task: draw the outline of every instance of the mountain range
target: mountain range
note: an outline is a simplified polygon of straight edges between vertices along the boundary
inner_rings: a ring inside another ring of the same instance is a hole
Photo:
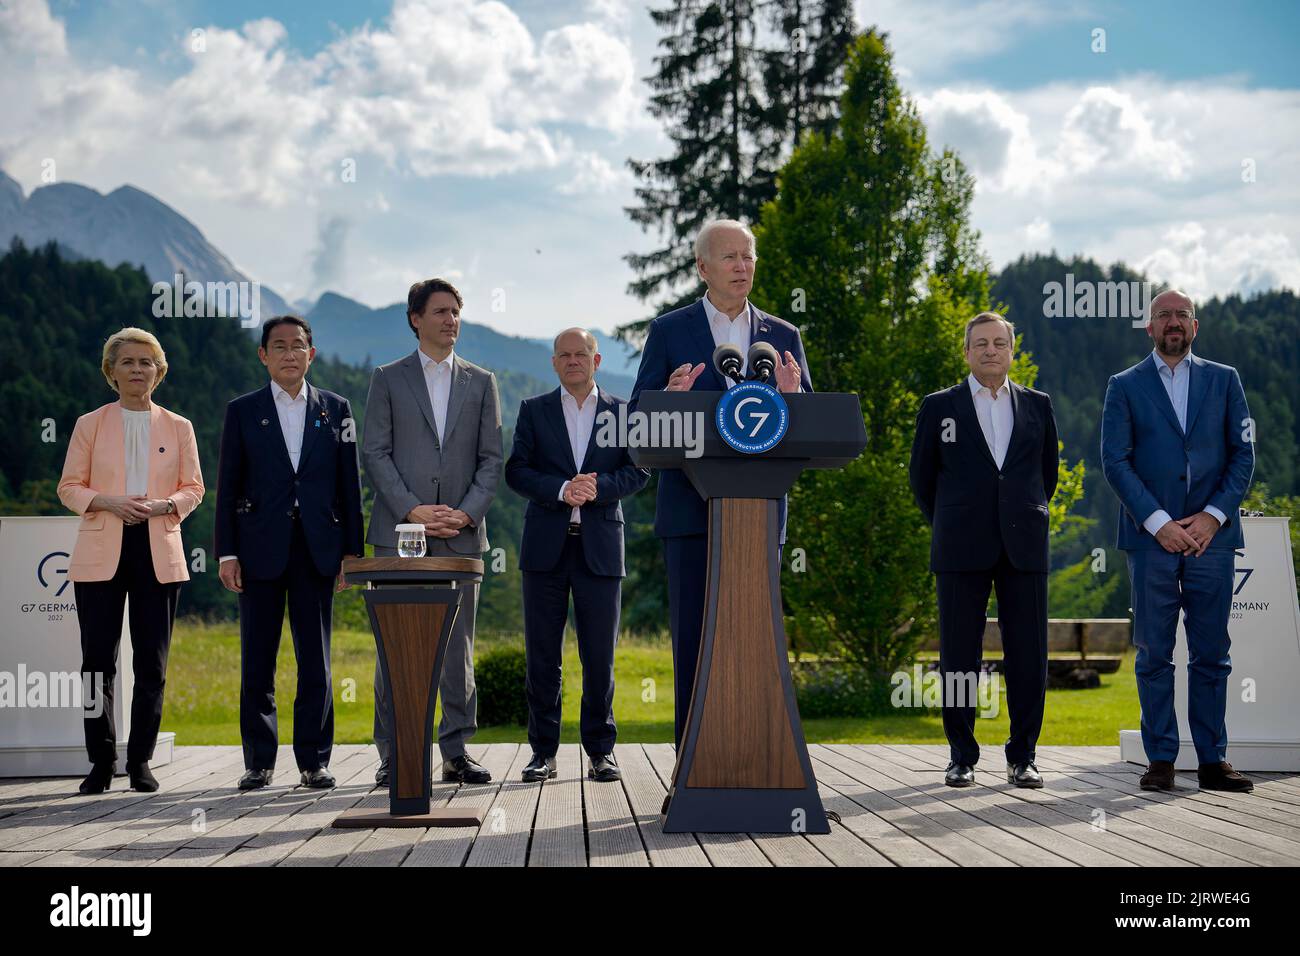
[[[204,282],[255,282],[205,237],[195,224],[156,196],[126,184],[106,194],[76,183],[54,183],[41,186],[25,197],[20,184],[0,169],[0,247],[7,248],[15,238],[31,249],[54,241],[64,256],[101,261],[111,267],[124,263],[142,268],[151,281],[172,281],[179,271],[189,280]],[[265,284],[260,286],[262,316],[289,313],[302,314],[313,326],[313,340],[322,354],[367,367],[392,360],[413,350],[415,343],[405,319],[403,302],[375,309],[334,292],[325,292],[312,305],[295,308]],[[515,371],[535,380],[538,392],[554,387],[550,340],[506,335],[482,324],[463,320],[457,351],[467,359],[489,369]],[[603,358],[599,384],[616,394],[627,398],[635,381],[636,355],[603,331],[594,330]]]

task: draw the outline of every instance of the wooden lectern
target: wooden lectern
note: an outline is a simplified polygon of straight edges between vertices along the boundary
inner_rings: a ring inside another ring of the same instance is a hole
[[[714,412],[725,392],[642,392],[637,412],[705,416],[702,455],[688,458],[684,448],[631,447],[632,460],[644,467],[681,469],[708,504],[708,576],[702,638],[689,713],[666,804],[665,832],[829,832],[802,730],[789,669],[779,578],[779,502],[805,468],[840,468],[860,455],[867,441],[857,395],[829,393],[783,395],[789,415],[785,436],[771,450],[751,455],[733,449],[718,434]],[[822,560],[852,560],[851,556],[822,556]]]
[[[389,810],[359,809],[345,812],[333,822],[334,827],[393,827],[480,826],[483,814],[473,810],[431,807],[431,764],[435,707],[445,651],[463,597],[462,585],[480,582],[485,568],[481,559],[452,557],[386,558],[346,558],[342,569],[348,584],[366,583],[364,597],[389,693],[388,724],[393,734],[389,768]]]

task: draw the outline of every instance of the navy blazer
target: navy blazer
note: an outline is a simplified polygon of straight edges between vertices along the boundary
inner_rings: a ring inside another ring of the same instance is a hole
[[[1121,502],[1117,546],[1121,550],[1161,549],[1161,545],[1141,525],[1160,508],[1175,520],[1194,515],[1212,504],[1227,518],[1209,547],[1239,549],[1245,545],[1238,513],[1254,469],[1254,444],[1245,438],[1250,416],[1243,387],[1236,369],[1191,355],[1185,433],[1182,429],[1151,355],[1109,380],[1103,411],[1101,445],[1103,474]]]
[[[215,556],[237,555],[244,576],[264,580],[281,576],[288,564],[294,499],[298,500],[303,530],[315,568],[322,576],[338,575],[344,554],[364,555],[363,528],[356,427],[347,398],[304,382],[308,391],[304,433],[297,472],[292,466],[269,384],[228,403],[221,439],[215,530]]]
[[[617,415],[617,407],[625,401],[598,388],[595,423],[580,467],[574,461],[561,402],[561,388],[522,401],[515,426],[512,450],[503,472],[508,486],[528,500],[520,548],[520,570],[528,572],[553,570],[561,558],[572,509],[558,497],[562,485],[579,473],[597,473],[597,497],[581,506],[582,542],[588,568],[593,574],[620,577],[625,576],[622,498],[642,490],[649,478],[649,471],[635,466],[626,447],[603,447],[597,442],[603,414]]]
[[[692,387],[693,391],[726,391],[726,381],[713,369],[712,356],[716,347],[702,300],[657,317],[650,325],[628,410],[634,412],[642,390],[664,390],[672,371],[684,364],[705,364],[705,369]],[[707,534],[707,506],[681,469],[662,469],[659,476],[654,531],[659,538]],[[799,330],[793,325],[758,309],[750,302],[750,343],[769,342],[784,360],[784,352],[791,351],[801,370],[801,384],[805,392],[813,392]],[[786,504],[783,498],[780,509],[780,542],[786,540]]]
[[[1058,436],[1050,396],[1009,381],[1013,418],[1012,432],[1001,470],[997,466],[981,428],[967,379],[957,385],[926,396],[919,409],[909,468],[909,480],[917,502],[932,530],[930,570],[937,573],[985,571],[994,568],[1004,548],[1011,565],[1020,571],[1046,573],[1049,569],[1049,504],[1058,480]]]

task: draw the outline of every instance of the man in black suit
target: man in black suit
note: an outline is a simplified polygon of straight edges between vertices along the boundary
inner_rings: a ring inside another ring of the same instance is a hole
[[[348,399],[308,384],[304,378],[315,355],[310,324],[297,316],[277,316],[264,323],[258,355],[272,377],[268,385],[229,402],[221,440],[215,533],[222,585],[239,595],[241,650],[240,721],[246,771],[239,783],[240,790],[258,789],[271,783],[278,745],[275,693],[275,668],[286,603],[297,665],[293,750],[304,786],[330,788],[336,781],[327,771],[334,737],[330,649],[333,595],[344,587],[341,559],[363,554],[363,521],[355,424]]]
[[[931,570],[936,574],[940,639],[940,667],[944,683],[943,720],[952,755],[944,783],[958,787],[971,786],[979,751],[975,736],[975,699],[990,588],[996,588],[1011,734],[1005,745],[1008,782],[1020,787],[1042,787],[1042,778],[1033,762],[1044,711],[1047,657],[1048,504],[1057,484],[1059,442],[1049,395],[1012,383],[1007,376],[1014,355],[1015,328],[999,314],[985,311],[968,321],[965,331],[965,357],[971,372],[961,384],[926,396],[919,409],[909,471],[914,496],[932,529]]]
[[[598,388],[593,380],[601,358],[591,332],[575,328],[559,333],[554,342],[553,365],[562,387],[522,402],[516,422],[512,452],[505,466],[506,483],[528,501],[520,550],[523,598],[531,759],[521,775],[526,782],[554,777],[560,736],[562,652],[563,636],[572,592],[578,649],[584,672],[579,726],[582,744],[589,758],[588,776],[598,782],[622,779],[613,751],[617,732],[613,714],[614,654],[620,618],[621,580],[625,574],[622,499],[642,489],[650,474],[633,463],[626,448],[598,443],[601,415],[616,415],[621,400]]]

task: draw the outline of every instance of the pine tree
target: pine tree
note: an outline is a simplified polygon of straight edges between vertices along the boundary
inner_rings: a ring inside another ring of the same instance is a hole
[[[775,173],[804,130],[828,130],[834,123],[843,62],[854,32],[851,3],[843,0],[677,0],[669,7],[650,10],[655,23],[663,30],[656,74],[648,79],[653,91],[650,113],[664,122],[675,147],[671,156],[651,161],[629,160],[629,166],[641,182],[635,191],[639,204],[625,210],[644,230],[658,230],[665,246],[646,254],[628,254],[625,259],[639,275],[628,287],[642,301],[655,300],[656,314],[692,301],[703,293],[694,265],[693,237],[709,219],[726,217],[755,222],[762,205],[775,195]],[[621,338],[637,340],[647,323],[643,320],[618,329]]]

